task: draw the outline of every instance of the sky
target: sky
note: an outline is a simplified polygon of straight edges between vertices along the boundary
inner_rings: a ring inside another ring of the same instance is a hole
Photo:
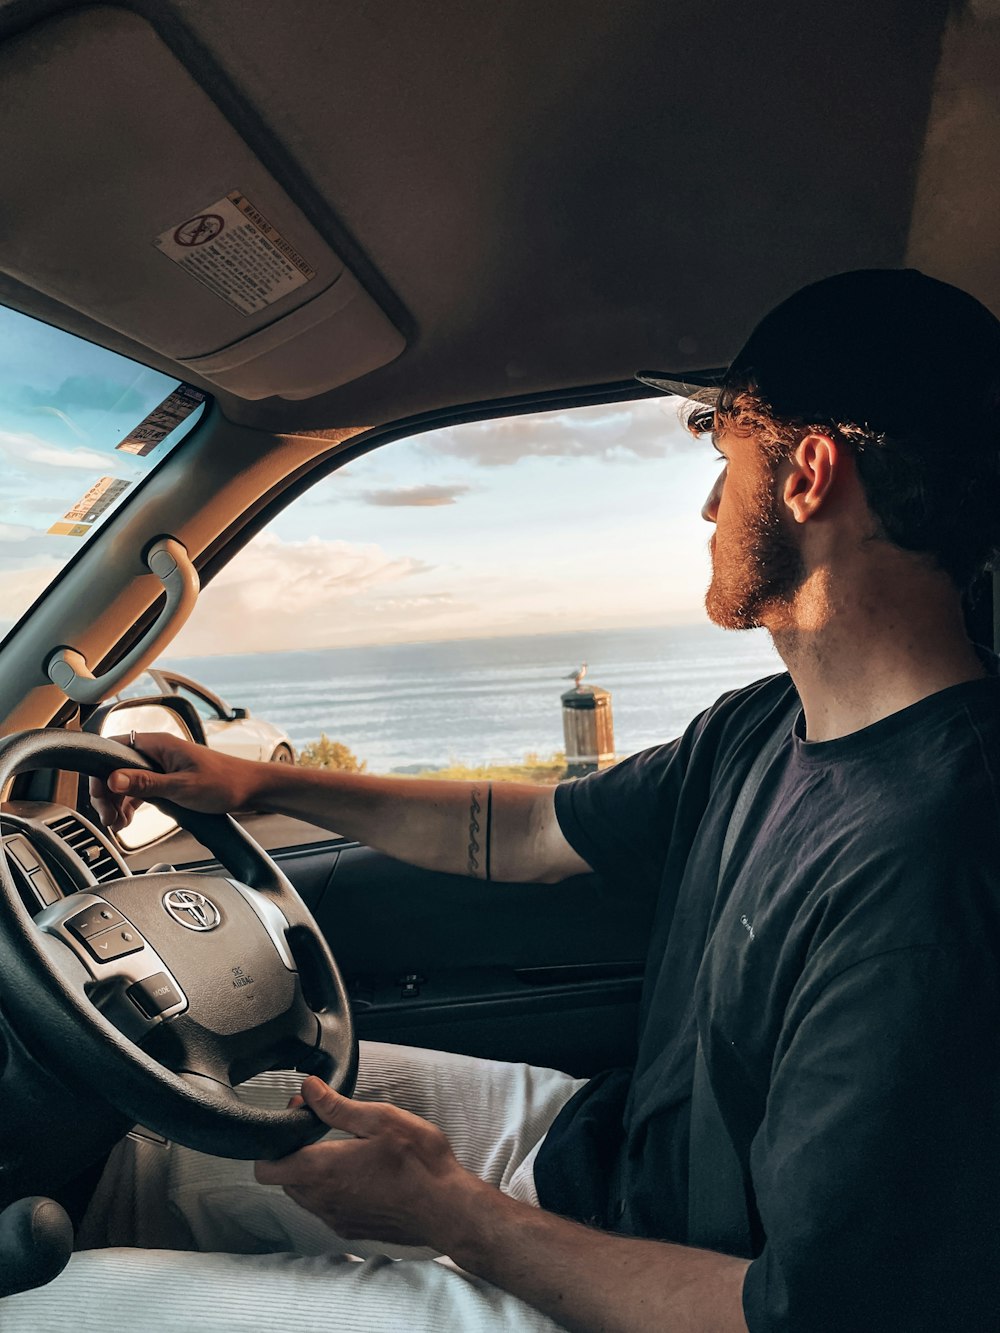
[[[85,541],[91,538],[109,514],[88,525],[66,520],[76,504],[102,479],[112,479],[123,503],[132,489],[186,432],[198,414],[168,435],[153,452],[143,457],[116,448],[174,389],[178,381],[0,306],[0,461],[4,480],[0,492],[0,631],[5,633]],[[75,535],[49,532],[60,522]]]
[[[708,442],[692,440],[680,424],[677,401],[663,398],[460,425],[389,444],[337,471],[289,507],[205,589],[195,613],[169,649],[175,656],[390,643],[704,621],[703,599],[709,576],[708,528],[699,511],[720,467]]]
[[[708,529],[698,512],[719,468],[709,444],[686,435],[674,399],[657,398],[465,424],[394,442],[338,470],[289,507],[203,591],[197,609],[168,650],[171,656],[268,651],[704,621]],[[0,629],[7,629],[102,520],[81,536],[50,534],[94,483],[109,477],[134,485],[181,438],[197,413],[144,458],[115,449],[125,435],[173,391],[176,381],[19,315],[0,309],[0,451],[6,476],[0,506]]]

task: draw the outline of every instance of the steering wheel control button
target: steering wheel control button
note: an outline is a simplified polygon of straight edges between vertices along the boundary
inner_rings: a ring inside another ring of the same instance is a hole
[[[66,923],[69,930],[79,939],[85,941],[95,935],[117,926],[125,926],[125,920],[119,911],[108,904],[99,903],[77,914]]]
[[[143,979],[130,986],[126,993],[139,1010],[148,1018],[153,1019],[184,1001],[184,997],[164,971]]]
[[[31,885],[40,901],[46,906],[59,901],[61,894],[45,867],[40,867],[29,876]]]
[[[110,930],[87,938],[83,941],[92,956],[99,961],[105,962],[117,959],[140,950],[144,947],[144,940],[134,928],[125,927]]]
[[[40,868],[40,863],[29,843],[24,838],[14,837],[7,840],[4,845],[7,852],[11,854],[24,871],[30,874]]]
[[[165,909],[174,920],[188,929],[201,932],[211,931],[221,923],[221,915],[216,905],[203,894],[188,890],[173,890],[164,895],[162,902]]]

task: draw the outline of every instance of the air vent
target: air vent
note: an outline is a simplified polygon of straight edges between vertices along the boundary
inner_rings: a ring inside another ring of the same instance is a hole
[[[49,823],[51,830],[58,835],[87,867],[100,883],[120,877],[123,872],[113,856],[92,830],[87,827],[76,816],[68,815]]]

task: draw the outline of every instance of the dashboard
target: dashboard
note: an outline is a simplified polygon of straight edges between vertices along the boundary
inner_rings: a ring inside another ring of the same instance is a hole
[[[92,890],[96,885],[131,873],[126,861],[101,828],[78,812],[57,804],[21,801],[5,803],[0,821],[0,832],[10,871],[26,909],[33,915],[75,892]]]
[[[130,1127],[130,1120],[91,1089],[67,1085],[50,1070],[46,1056],[36,1048],[37,1033],[15,1017],[8,1004],[6,971],[0,967],[0,1152],[0,1208],[22,1196],[40,1194],[59,1199],[77,1221],[93,1182],[90,1177],[110,1148]],[[87,908],[101,892],[99,885],[131,873],[124,857],[101,827],[76,810],[62,804],[24,800],[4,802],[0,819],[0,835],[10,875],[27,911],[36,918],[47,912]]]
[[[93,1004],[118,1031],[148,1052],[168,1021],[189,1007],[183,987],[155,947],[104,894],[121,894],[123,877],[141,895],[147,873],[175,870],[166,860],[184,864],[183,874],[226,873],[208,850],[183,829],[140,853],[125,853],[96,820],[66,804],[18,798],[4,803],[0,815],[0,840],[13,887],[40,931],[67,945],[68,966]],[[135,1118],[108,1100],[109,1090],[73,1080],[59,1063],[50,1032],[34,1019],[28,990],[16,991],[0,955],[0,1210],[15,1199],[38,1194],[58,1199],[77,1220],[107,1151],[132,1128]]]

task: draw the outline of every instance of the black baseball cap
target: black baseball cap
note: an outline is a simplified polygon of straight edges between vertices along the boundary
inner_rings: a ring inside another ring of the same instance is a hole
[[[1000,447],[1000,321],[981,303],[963,290],[910,268],[848,271],[810,284],[786,299],[761,320],[729,368],[694,373],[640,372],[636,378],[659,390],[713,403],[729,387],[751,386],[779,420],[790,422],[854,424],[877,434],[941,439],[942,432],[961,433],[963,445]]]

